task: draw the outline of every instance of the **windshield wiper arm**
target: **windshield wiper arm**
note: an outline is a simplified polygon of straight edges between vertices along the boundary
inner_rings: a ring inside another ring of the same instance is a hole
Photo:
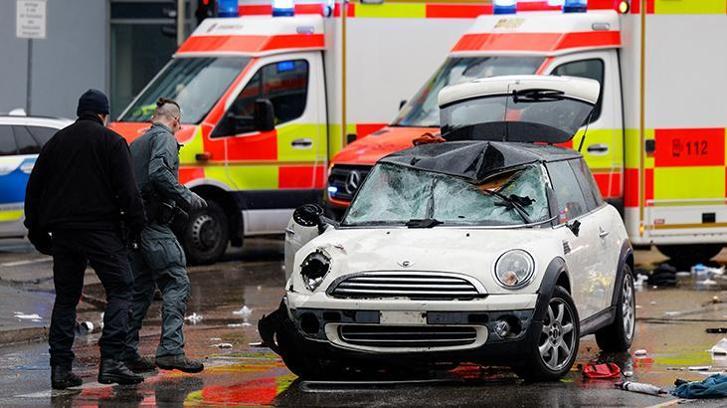
[[[423,219],[411,219],[404,224],[409,228],[431,228],[438,225],[443,224],[443,222],[432,218],[427,218]]]
[[[513,195],[507,196],[496,191],[484,190],[488,194],[495,196],[503,201],[505,203],[499,204],[508,209],[514,209],[516,212],[523,220],[527,224],[531,224],[532,220],[530,219],[529,214],[524,207],[531,205],[534,201],[528,197],[523,197],[512,194]]]

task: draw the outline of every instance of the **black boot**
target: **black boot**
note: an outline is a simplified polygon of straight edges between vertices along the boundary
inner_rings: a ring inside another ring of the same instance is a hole
[[[153,358],[137,356],[136,358],[128,359],[123,362],[132,372],[139,374],[144,373],[151,372],[155,371],[156,367]]]
[[[65,389],[69,387],[76,387],[82,385],[82,379],[78,376],[72,372],[71,368],[59,366],[52,366],[51,377],[52,388],[60,390]]]
[[[204,367],[203,363],[197,360],[191,360],[186,357],[185,354],[178,354],[180,355],[156,357],[156,364],[160,369],[170,370],[174,369],[189,373],[198,373],[203,371]]]
[[[98,377],[98,383],[107,384],[117,383],[123,385],[137,384],[143,382],[144,378],[143,376],[133,373],[123,362],[111,359],[101,359]]]

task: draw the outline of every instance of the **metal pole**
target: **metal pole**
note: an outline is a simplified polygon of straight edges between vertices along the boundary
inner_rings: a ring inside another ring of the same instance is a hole
[[[32,60],[33,44],[33,40],[29,38],[28,40],[27,53],[27,71],[26,94],[26,115],[31,116],[32,86]]]
[[[177,44],[178,46],[182,44],[185,38],[185,19],[186,15],[185,8],[185,0],[177,0],[177,24],[176,22],[177,30]]]

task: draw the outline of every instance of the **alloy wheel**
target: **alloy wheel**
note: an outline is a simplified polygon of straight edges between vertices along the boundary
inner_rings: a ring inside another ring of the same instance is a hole
[[[544,364],[551,370],[558,371],[564,368],[568,363],[573,353],[578,352],[575,350],[576,336],[574,328],[574,314],[570,306],[562,298],[553,298],[548,305],[538,345],[540,356]]]
[[[635,302],[633,284],[633,279],[630,274],[626,274],[623,281],[622,298],[622,310],[624,334],[627,340],[631,340],[634,334],[635,322]]]

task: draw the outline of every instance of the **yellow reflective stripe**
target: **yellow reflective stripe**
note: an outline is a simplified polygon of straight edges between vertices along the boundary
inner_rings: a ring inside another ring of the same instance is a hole
[[[725,168],[721,166],[717,167],[713,166],[707,167],[658,167],[654,169],[654,200],[680,199],[713,198],[722,198],[725,194]]]
[[[623,139],[621,130],[613,129],[589,129],[581,152],[586,162],[591,169],[613,169],[616,171],[620,171],[623,165]],[[592,154],[587,151],[588,145],[601,144],[609,147],[606,154]],[[580,130],[573,139],[573,148],[577,150],[580,144],[584,131]]]
[[[276,164],[268,165],[245,165],[229,164],[226,166],[209,166],[204,169],[206,178],[217,180],[230,180],[237,190],[266,190],[278,188],[278,167]]]
[[[723,0],[655,0],[654,5],[654,10],[655,14],[723,14],[727,13],[727,3]]]
[[[625,134],[625,168],[639,168],[639,164],[641,159],[641,154],[642,148],[640,140],[639,129],[626,129]],[[654,168],[654,157],[645,157],[645,164],[644,168]],[[645,129],[645,141],[654,139],[654,129]]]
[[[24,214],[24,209],[19,209],[21,210],[0,210],[0,222],[16,221],[20,219]]]
[[[182,165],[197,165],[199,164],[196,159],[196,154],[204,152],[203,142],[203,138],[202,133],[201,126],[197,126],[197,128],[192,139],[184,142],[184,145],[181,149],[179,153],[180,163]]]
[[[341,123],[337,124],[331,124],[328,128],[328,132],[329,150],[331,158],[342,149],[345,145],[345,141],[343,138],[341,130]],[[346,134],[356,134],[356,123],[347,123],[347,130]]]
[[[327,156],[326,141],[326,132],[325,125],[315,124],[292,124],[279,127],[277,131],[277,153],[278,161],[283,162],[289,162],[291,161],[312,163],[325,161]],[[307,148],[297,147],[292,146],[294,141],[299,141],[299,139],[308,139],[303,142],[312,142],[311,146]]]
[[[426,4],[421,3],[417,4],[403,3],[369,4],[365,4],[357,3],[355,7],[355,18],[426,18]]]

